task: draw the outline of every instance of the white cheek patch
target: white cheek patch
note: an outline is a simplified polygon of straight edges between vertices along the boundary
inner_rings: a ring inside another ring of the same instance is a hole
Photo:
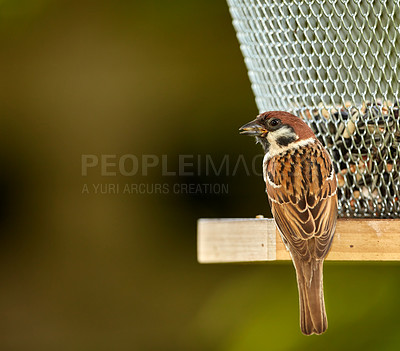
[[[269,152],[268,152],[271,156],[271,157],[276,155],[282,152],[282,150],[287,147],[277,144],[277,140],[281,138],[293,138],[298,139],[298,137],[293,131],[291,128],[284,126],[273,132],[269,132],[267,135],[267,139],[270,144]]]
[[[294,133],[292,129],[288,127],[282,127],[276,131],[270,132],[267,135],[267,139],[271,145],[270,150],[272,149],[272,152],[275,148],[277,152],[277,150],[282,148],[282,145],[278,145],[277,141],[281,138],[292,138],[296,140],[298,139],[298,136]]]
[[[298,138],[291,128],[290,128],[286,126],[282,126],[282,127],[275,131],[271,132],[268,133],[267,138],[270,142],[274,141],[282,137],[297,137],[298,140]]]

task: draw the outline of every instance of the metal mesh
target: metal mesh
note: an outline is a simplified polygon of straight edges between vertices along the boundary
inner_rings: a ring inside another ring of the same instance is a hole
[[[339,212],[340,217],[374,217],[391,218],[400,217],[400,150],[400,126],[398,102],[400,95],[400,1],[348,0],[286,0],[282,1],[240,0],[228,0],[233,21],[249,73],[258,108],[262,112],[270,110],[285,110],[296,114],[307,122],[330,152],[338,178]]]

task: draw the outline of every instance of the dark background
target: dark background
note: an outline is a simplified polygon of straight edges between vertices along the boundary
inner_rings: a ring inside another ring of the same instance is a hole
[[[115,166],[116,176],[105,176],[99,167],[90,169],[87,176],[82,176],[81,155],[136,155],[141,161],[142,155],[167,155],[169,170],[179,169],[178,155],[210,155],[217,164],[226,154],[233,162],[242,154],[249,161],[262,151],[251,139],[239,136],[236,129],[256,116],[257,110],[225,1],[202,0],[98,1],[0,0],[0,350],[335,350],[339,349],[398,350],[400,343],[400,270],[396,263],[325,263],[325,283],[329,330],[324,336],[304,337],[299,331],[297,294],[294,271],[290,262],[252,265],[199,265],[196,259],[196,220],[203,217],[253,217],[258,214],[269,215],[262,177],[241,169],[233,176],[229,171],[217,175],[194,172],[193,176],[163,176],[161,166],[150,169],[147,175],[123,176]],[[228,184],[228,194],[150,194],[112,194],[81,193],[85,184],[121,184],[128,184]]]

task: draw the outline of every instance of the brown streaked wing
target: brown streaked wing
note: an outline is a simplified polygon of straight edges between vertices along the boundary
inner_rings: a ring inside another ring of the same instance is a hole
[[[297,189],[297,195],[295,199],[291,197],[286,196],[286,190],[283,185],[279,187],[274,187],[267,182],[266,185],[268,195],[270,199],[271,210],[278,227],[291,249],[307,260],[313,257],[320,259],[325,257],[329,250],[332,240],[336,225],[337,211],[336,178],[326,179],[329,175],[325,174],[325,180],[319,190],[312,197],[307,204],[306,198],[310,198],[308,189]],[[321,157],[328,157],[329,164],[330,161],[325,150],[323,150]],[[306,205],[303,205],[306,199]]]

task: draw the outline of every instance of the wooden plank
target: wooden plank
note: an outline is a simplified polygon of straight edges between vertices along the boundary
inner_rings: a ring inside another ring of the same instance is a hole
[[[289,260],[289,256],[277,230],[273,219],[199,219],[198,224],[198,259],[200,263],[256,262],[258,261]],[[327,260],[348,261],[400,261],[400,219],[338,219],[336,233]]]
[[[198,221],[198,259],[200,263],[236,262],[255,261],[267,261],[276,259],[276,231],[275,224],[273,219],[202,219]]]

